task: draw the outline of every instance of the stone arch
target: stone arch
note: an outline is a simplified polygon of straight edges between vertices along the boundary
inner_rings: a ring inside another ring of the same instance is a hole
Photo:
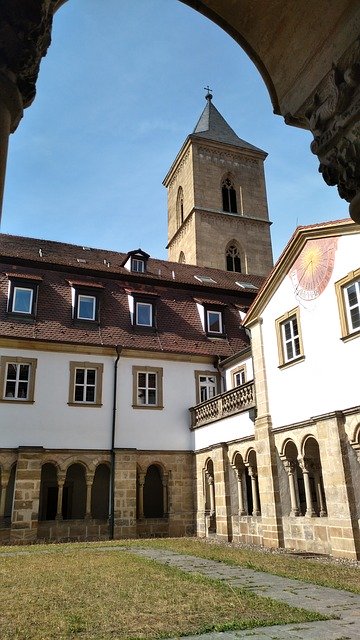
[[[87,495],[86,478],[86,465],[81,462],[73,462],[67,467],[65,480],[63,488],[62,509],[62,515],[63,519],[84,519],[86,512],[86,499]]]
[[[314,435],[308,434],[303,438],[301,450],[302,455],[299,459],[299,463],[303,473],[306,502],[306,515],[311,517],[318,516],[322,517],[327,515],[325,491],[322,474],[322,468],[319,445]]]
[[[167,508],[164,487],[166,486],[164,483],[164,471],[162,465],[156,462],[149,465],[145,474],[143,488],[143,516],[146,518],[162,518],[166,513]]]
[[[58,504],[58,495],[59,491],[58,484],[58,466],[52,461],[46,461],[42,464],[41,471],[40,489],[39,508],[39,520],[55,520],[57,514]]]
[[[95,469],[91,490],[91,514],[92,518],[102,520],[107,520],[109,516],[110,477],[110,467],[108,462],[100,462]]]
[[[178,262],[181,264],[185,264],[186,262],[185,255],[183,251],[180,251],[179,258],[178,257]]]
[[[232,510],[233,514],[241,516],[248,515],[246,493],[246,474],[247,470],[242,455],[237,451],[235,451],[232,460],[231,465],[233,473],[231,474],[230,481],[230,494]]]
[[[306,501],[304,485],[303,473],[298,460],[299,456],[298,447],[292,439],[288,438],[284,442],[282,447],[280,456],[288,479],[288,491],[290,506],[290,515],[295,516],[303,515],[306,510]]]
[[[206,461],[203,472],[204,476],[204,492],[205,514],[206,530],[208,534],[216,533],[216,501],[215,490],[214,467],[213,461],[210,456]]]

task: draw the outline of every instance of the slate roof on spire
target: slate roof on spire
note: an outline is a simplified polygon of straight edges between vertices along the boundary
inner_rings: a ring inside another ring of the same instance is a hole
[[[268,155],[263,150],[239,138],[220,113],[212,103],[212,97],[209,92],[206,97],[207,103],[199,119],[191,136],[199,137],[215,141],[232,145],[241,148],[259,152],[263,154]]]

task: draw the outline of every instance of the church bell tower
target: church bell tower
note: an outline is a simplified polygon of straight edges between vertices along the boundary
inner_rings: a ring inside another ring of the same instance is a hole
[[[273,264],[264,170],[265,152],[239,138],[213,104],[211,92],[207,91],[206,104],[193,132],[186,139],[163,182],[168,191],[168,260],[262,276],[267,276]]]

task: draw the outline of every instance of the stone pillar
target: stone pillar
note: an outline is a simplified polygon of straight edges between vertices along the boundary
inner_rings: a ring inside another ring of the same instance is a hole
[[[213,476],[210,475],[208,471],[206,471],[205,474],[206,480],[209,486],[210,509],[209,515],[214,517],[215,513],[215,493],[214,480]]]
[[[327,516],[326,506],[325,505],[322,487],[321,476],[321,469],[315,468],[314,470],[315,484],[317,499],[317,500],[319,507],[319,517],[323,517]]]
[[[316,517],[316,512],[314,508],[312,500],[310,484],[309,473],[311,469],[311,462],[305,458],[299,458],[299,464],[303,473],[305,494],[306,500],[306,510],[305,517]]]
[[[86,477],[86,503],[85,518],[86,520],[90,520],[92,516],[91,511],[91,503],[92,491],[92,487],[94,476],[93,474],[87,474]]]
[[[1,476],[1,487],[0,508],[0,524],[4,519],[5,508],[6,496],[6,492],[9,480],[10,474],[10,472],[8,472],[2,471]]]
[[[348,450],[349,444],[345,429],[345,416],[340,412],[336,412],[315,418],[316,422],[322,473],[325,491],[327,510],[327,523],[329,539],[331,546],[331,553],[336,556],[360,559],[360,536],[358,515],[356,511],[356,501]]]
[[[169,509],[168,508],[168,478],[167,474],[163,474],[162,482],[163,486],[163,507],[164,517],[167,517]]]
[[[136,525],[137,467],[137,454],[136,450],[128,449],[119,449],[115,451],[115,484],[114,491],[115,515],[114,538],[131,538],[136,537],[137,531]]]
[[[228,458],[228,447],[226,443],[223,443],[213,448],[211,456],[213,462],[214,474],[215,513],[216,521],[216,534],[221,538],[227,540],[232,540],[232,527],[231,510],[229,474],[230,466]]]
[[[10,133],[15,129],[22,115],[22,99],[19,91],[16,85],[14,76],[0,71],[0,221],[1,215],[4,189],[6,168],[8,147]]]
[[[246,511],[244,505],[244,499],[243,476],[243,470],[239,469],[234,465],[232,465],[235,472],[237,481],[238,497],[238,516],[242,516],[246,515]]]
[[[277,456],[272,427],[267,386],[267,378],[263,346],[262,327],[262,319],[258,318],[250,325],[253,354],[255,388],[257,408],[257,416],[255,422],[255,445],[259,490],[261,499],[262,545],[270,547],[278,547],[284,545],[281,508],[277,463]]]
[[[291,509],[290,514],[292,516],[299,516],[300,512],[298,501],[298,496],[295,485],[296,479],[296,470],[297,472],[296,462],[289,460],[283,460],[284,467],[288,475],[289,488],[290,496]]]
[[[15,2],[11,0],[2,0],[0,18],[1,47],[0,56],[0,200],[0,220],[3,195],[9,135],[15,131],[23,115],[23,109],[31,104],[34,99],[36,91],[36,82],[39,70],[41,58],[45,55],[51,40],[51,31],[53,15],[57,8],[62,4],[63,0],[38,0],[34,2]]]
[[[19,447],[16,470],[14,494],[14,501],[12,518],[10,536],[10,542],[25,543],[36,540],[37,536],[41,474],[43,451],[42,447]]]
[[[144,518],[144,510],[143,506],[144,502],[144,490],[145,474],[141,472],[138,476],[138,506],[137,504],[138,518],[140,519]]]
[[[260,508],[259,495],[258,490],[257,475],[257,471],[255,467],[249,466],[249,475],[251,479],[251,484],[253,503],[253,509],[252,516],[260,516],[261,513]]]
[[[57,507],[56,520],[59,521],[63,520],[62,510],[63,494],[63,489],[65,481],[65,475],[59,473],[58,478],[58,492]]]

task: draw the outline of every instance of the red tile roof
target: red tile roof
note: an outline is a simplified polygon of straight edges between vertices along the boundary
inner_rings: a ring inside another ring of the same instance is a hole
[[[129,349],[207,356],[228,357],[248,346],[248,338],[240,325],[239,306],[249,308],[256,292],[239,289],[235,282],[240,279],[259,287],[264,279],[259,277],[157,260],[149,258],[147,273],[132,273],[120,266],[125,254],[49,241],[0,234],[0,337],[17,338],[78,345],[109,346],[119,345]],[[18,274],[21,266],[21,273],[42,278],[39,290],[36,318],[34,322],[24,321],[7,313],[8,273]],[[72,306],[71,287],[69,282],[81,282],[81,286],[99,287],[100,307],[99,322],[73,321],[72,316]],[[156,295],[157,329],[132,326],[129,311],[128,290],[141,294],[151,293]],[[224,304],[224,322],[226,330],[226,338],[209,338],[205,335],[194,298]],[[202,274],[210,276],[215,280],[215,284],[203,284],[193,277]],[[87,262],[77,262],[79,256]]]

